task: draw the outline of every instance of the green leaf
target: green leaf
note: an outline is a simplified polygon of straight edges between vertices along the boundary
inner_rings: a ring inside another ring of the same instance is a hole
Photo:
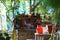
[[[24,0],[18,0],[21,2],[19,3],[24,3]]]

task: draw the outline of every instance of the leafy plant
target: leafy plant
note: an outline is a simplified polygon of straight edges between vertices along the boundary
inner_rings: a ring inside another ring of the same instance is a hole
[[[60,0],[47,0],[48,5],[49,5],[54,9],[53,16],[56,23],[60,23]]]

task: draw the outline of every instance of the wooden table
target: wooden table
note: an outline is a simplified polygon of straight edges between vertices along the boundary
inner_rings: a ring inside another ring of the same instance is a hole
[[[35,40],[44,40],[45,37],[51,36],[51,34],[42,34],[34,33],[35,37]]]

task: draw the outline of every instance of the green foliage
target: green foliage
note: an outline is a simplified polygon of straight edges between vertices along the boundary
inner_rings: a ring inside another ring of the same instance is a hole
[[[60,9],[59,10],[60,6],[60,0],[47,0],[47,5],[52,7],[54,10],[52,18],[53,16],[53,21],[54,19],[56,23],[60,23],[60,12],[58,12]]]
[[[2,35],[6,40],[6,37],[4,33],[6,32],[3,30],[2,31]]]
[[[21,2],[19,3],[24,3],[25,0],[18,0]]]
[[[46,0],[48,1],[48,5],[49,3],[52,7],[56,8],[60,8],[60,0]]]
[[[54,17],[56,23],[60,23],[60,13],[56,12],[53,17]]]

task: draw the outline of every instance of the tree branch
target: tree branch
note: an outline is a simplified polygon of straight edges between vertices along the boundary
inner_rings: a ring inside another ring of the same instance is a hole
[[[10,18],[9,17],[9,16],[6,17],[12,22]]]
[[[32,7],[32,11],[34,11],[37,6],[42,2],[40,0],[34,7],[33,9]]]

